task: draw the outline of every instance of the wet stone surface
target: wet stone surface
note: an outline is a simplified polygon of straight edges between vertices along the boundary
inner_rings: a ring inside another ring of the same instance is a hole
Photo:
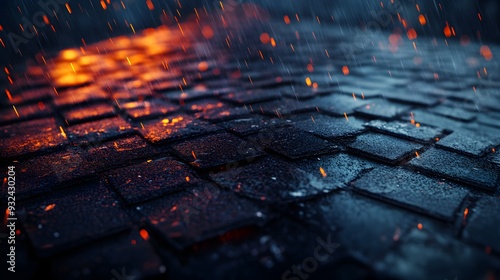
[[[93,142],[116,138],[133,133],[133,127],[126,121],[119,117],[115,117],[113,118],[109,118],[96,121],[88,122],[81,124],[74,125],[67,127],[68,139],[74,142],[81,143]]]
[[[280,127],[264,129],[259,132],[257,137],[248,137],[249,140],[255,142],[269,150],[273,151],[290,159],[295,159],[332,152],[336,150],[337,146],[312,134],[303,131],[291,126],[280,126]]]
[[[496,137],[492,137],[487,135],[483,135],[470,131],[459,130],[454,132],[453,133],[442,138],[437,142],[437,146],[446,149],[456,152],[461,153],[472,156],[480,157],[486,153],[491,151],[491,149],[499,145],[500,145],[500,134]]]
[[[449,183],[444,180],[435,179],[413,172],[398,168],[377,168],[358,179],[353,184],[356,189],[380,199],[414,210],[419,211],[425,214],[452,221],[458,209],[468,192],[465,188]]]
[[[409,106],[394,104],[392,104],[386,101],[377,101],[371,102],[363,106],[356,109],[355,112],[359,114],[373,118],[388,119],[392,119],[410,110]]]
[[[298,128],[324,138],[328,138],[335,139],[333,138],[351,137],[361,133],[366,129],[362,126],[364,122],[354,117],[344,118],[337,117],[332,117],[324,115],[312,115],[308,118],[304,118],[304,120],[294,122],[293,125]]]
[[[173,151],[177,154],[185,161],[196,167],[204,169],[211,168],[223,165],[234,164],[240,161],[250,161],[259,156],[263,155],[263,153],[259,147],[230,134],[226,133],[219,133],[212,135],[183,142],[172,146]]]
[[[500,234],[500,230],[497,225],[500,223],[500,219],[498,213],[500,210],[500,197],[481,197],[473,208],[468,218],[463,232],[464,238],[468,241],[482,245],[487,251],[492,250],[496,252],[500,252],[500,241],[498,237]]]
[[[174,115],[158,120],[150,121],[142,123],[141,128],[138,130],[141,135],[150,142],[155,144],[168,141],[176,140],[184,138],[203,134],[216,131],[220,129],[216,126],[205,121],[196,119],[194,117],[187,115],[181,114],[179,115]]]
[[[407,236],[403,237],[397,249],[391,252],[380,262],[376,264],[377,269],[399,279],[420,279],[429,273],[436,277],[436,279],[453,279],[463,277],[475,279],[478,278],[487,278],[492,272],[499,265],[498,261],[488,257],[483,251],[467,246],[462,242],[455,240],[444,234],[442,229],[438,230],[429,230],[424,227],[422,231],[414,227]]]
[[[20,67],[9,65],[4,69],[14,82],[1,81],[0,108],[0,166],[16,165],[16,212],[19,224],[16,234],[16,261],[21,278],[64,279],[307,279],[493,279],[500,274],[498,216],[500,173],[500,90],[497,79],[499,47],[491,42],[466,41],[457,29],[458,39],[426,41],[424,34],[413,40],[400,33],[373,35],[362,47],[353,29],[336,29],[336,20],[320,17],[309,22],[306,16],[278,15],[278,20],[260,24],[261,9],[247,3],[232,5],[224,2],[224,12],[210,17],[208,9],[193,20],[182,11],[183,23],[139,30],[133,35],[116,37],[45,56]],[[314,250],[326,242],[335,247],[324,262],[317,259]],[[6,180],[0,193],[3,201],[9,195]]]
[[[37,253],[41,255],[47,255],[66,250],[88,241],[126,229],[129,225],[129,221],[124,211],[111,191],[101,182],[91,182],[77,187],[55,193],[48,197],[41,198],[21,204],[20,219],[23,226],[31,240]]]
[[[147,204],[139,206],[139,212],[143,214],[148,220],[150,226],[161,233],[163,237],[173,245],[176,249],[184,249],[198,242],[215,237],[230,230],[252,225],[261,225],[269,218],[266,207],[261,207],[253,202],[240,198],[233,193],[219,189],[218,187],[210,184],[204,184],[172,195],[167,198],[155,200]]]
[[[66,138],[61,133],[58,126],[53,118],[47,118],[45,119],[36,120],[20,123],[22,124],[13,124],[1,127],[0,128],[0,134],[2,138],[0,145],[0,154],[2,158],[7,158],[51,150],[52,149],[60,147],[66,142]]]
[[[417,141],[428,142],[436,140],[443,132],[438,129],[427,126],[417,126],[408,122],[395,121],[391,122],[387,122],[380,120],[373,120],[373,121],[366,123],[365,126],[380,132],[396,136],[396,137],[405,138]]]
[[[415,152],[419,150],[422,146],[418,144],[381,134],[371,133],[359,135],[353,143],[349,145],[349,148],[356,152],[391,164],[395,164],[410,156],[416,156]]]
[[[425,171],[452,179],[470,184],[474,186],[488,190],[495,190],[498,185],[498,179],[500,175],[500,169],[496,166],[481,159],[468,158],[468,157],[448,151],[433,148],[421,154],[420,157],[414,158],[409,164]]]
[[[323,178],[319,169],[315,170],[310,169],[317,169],[311,164],[311,168],[306,171],[284,161],[272,158],[264,158],[253,161],[248,165],[237,167],[233,169],[213,174],[210,177],[218,184],[235,192],[254,199],[272,203],[284,203],[291,201],[305,199],[321,193],[330,191],[336,188],[342,187],[350,178],[355,176],[356,171],[341,173],[343,172],[335,172],[335,167],[327,164],[336,161],[326,159],[320,163],[325,165],[324,172],[330,172],[330,176],[339,175],[339,177]],[[358,169],[362,167],[357,166]]]
[[[50,268],[54,276],[69,279],[100,279],[125,275],[130,278],[138,278],[159,277],[166,272],[166,268],[159,257],[154,251],[152,244],[143,238],[140,234],[138,229],[103,240],[98,243],[80,249],[72,254],[68,254],[58,257]]]
[[[111,183],[127,204],[135,204],[171,193],[185,189],[197,183],[198,179],[195,173],[187,166],[170,158],[161,158],[156,160],[150,160],[128,167],[113,170],[108,176]]]

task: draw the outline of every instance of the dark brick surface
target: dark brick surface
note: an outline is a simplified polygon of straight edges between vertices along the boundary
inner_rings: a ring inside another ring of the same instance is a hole
[[[452,184],[448,183],[444,180],[435,179],[399,168],[388,168],[384,167],[375,169],[354,182],[355,188],[370,195],[413,210],[416,210],[435,217],[445,219],[450,221],[454,219],[458,209],[468,192],[465,188]]]
[[[441,130],[427,126],[421,126],[417,127],[416,125],[409,122],[403,122],[399,121],[387,122],[380,120],[374,120],[365,124],[366,126],[380,132],[390,134],[402,138],[406,138],[410,140],[420,141],[427,142],[434,141],[442,134]]]
[[[191,116],[183,114],[175,115],[158,120],[150,121],[142,123],[142,124],[138,131],[144,138],[153,143],[158,143],[175,140],[188,137],[207,133],[219,130],[217,126],[211,124],[205,121],[196,119]]]
[[[431,111],[436,114],[444,116],[462,121],[466,121],[466,122],[474,120],[476,116],[476,114],[465,110],[461,108],[444,106],[439,106],[432,108]]]
[[[427,125],[433,127],[450,130],[453,130],[462,126],[463,125],[461,122],[446,117],[422,110],[416,109],[418,110],[412,110],[410,114],[403,116],[403,119],[409,121],[414,119],[415,123]]]
[[[106,279],[110,278],[119,279],[126,277],[139,279],[155,277],[159,277],[167,271],[166,267],[155,253],[151,243],[139,236],[139,230],[135,229],[129,233],[123,234],[102,240],[98,243],[80,249],[71,254],[65,255],[57,258],[53,263],[50,269],[56,278],[73,279]]]
[[[351,96],[336,93],[325,97],[316,98],[306,102],[308,104],[318,109],[319,111],[335,115],[342,116],[345,114],[349,115],[353,113],[355,109],[365,105],[369,102],[359,98],[355,98]]]
[[[84,143],[88,142],[103,141],[103,140],[116,138],[121,136],[133,133],[133,129],[131,125],[120,117],[113,117],[115,118],[110,118],[74,125],[66,128],[68,139],[75,142],[79,142]]]
[[[258,103],[259,102],[269,101],[279,99],[281,96],[281,92],[278,90],[251,90],[247,91],[237,91],[226,95],[221,99],[231,102],[237,103],[241,105]]]
[[[500,145],[500,134],[496,137],[490,137],[486,135],[482,135],[471,131],[460,130],[456,131],[449,135],[440,139],[437,143],[439,147],[472,156],[481,156],[488,152],[493,148]]]
[[[49,197],[41,198],[34,201],[26,202],[20,205],[20,219],[38,254],[45,255],[66,250],[94,239],[128,228],[129,220],[113,194],[101,182],[91,182],[83,185],[53,194]]]
[[[45,151],[62,146],[66,142],[66,138],[61,133],[58,126],[53,118],[47,118],[45,119],[36,120],[20,123],[22,124],[14,124],[1,127],[0,132],[3,139],[0,145],[0,154],[2,158],[6,158]]]
[[[147,141],[136,135],[126,138],[113,140],[92,145],[86,146],[87,145],[78,146],[79,149],[83,150],[87,150],[87,158],[86,158],[94,170],[101,171],[134,163],[138,159],[146,159],[155,155],[162,153],[164,149],[160,149],[149,145]]]
[[[252,225],[259,225],[265,222],[268,218],[268,214],[265,207],[260,207],[254,203],[238,197],[232,193],[218,189],[217,187],[209,184],[205,184],[198,187],[187,190],[183,192],[172,195],[165,199],[159,199],[139,207],[140,211],[148,220],[152,228],[157,231],[174,246],[179,249],[183,249],[196,243],[207,239],[215,237],[229,230]]]
[[[20,278],[61,279],[116,279],[122,278],[153,279],[493,279],[500,272],[497,218],[499,186],[500,84],[496,81],[498,45],[487,42],[495,56],[489,61],[474,37],[460,44],[454,40],[427,42],[419,30],[419,38],[411,41],[400,33],[376,35],[360,48],[359,36],[349,36],[351,28],[338,29],[325,17],[309,22],[304,15],[289,14],[291,24],[283,24],[283,18],[260,25],[262,10],[244,3],[235,6],[224,3],[225,12],[206,20],[209,9],[193,19],[179,8],[179,25],[139,31],[130,40],[124,36],[86,45],[52,57],[49,50],[25,66],[6,65],[15,83],[0,82],[6,94],[0,94],[0,149],[1,165],[16,165],[17,208],[16,263]],[[320,238],[340,245],[311,272],[307,272]],[[258,39],[266,33],[276,41],[266,45]],[[5,179],[1,199],[9,195]],[[205,36],[209,25],[214,35],[209,40]],[[241,20],[243,14],[253,17],[251,21]]]
[[[387,119],[391,119],[396,117],[410,110],[409,106],[394,104],[392,104],[386,101],[381,100],[377,101],[371,102],[363,106],[356,109],[355,110],[356,113],[370,117],[375,118]]]
[[[421,145],[382,134],[370,133],[359,135],[353,143],[349,145],[349,148],[357,152],[375,159],[384,161],[389,163],[394,164],[410,156],[416,156],[415,152],[422,148]]]
[[[344,154],[340,154],[332,156],[324,156],[317,158],[303,160],[296,162],[297,167],[302,169],[314,177],[323,184],[323,192],[344,187],[363,173],[375,168],[377,164],[363,159]]]
[[[317,201],[312,201],[299,206],[293,214],[297,218],[318,228],[317,233],[323,235],[328,233],[332,235],[331,240],[355,255],[362,255],[365,260],[372,261],[377,260],[384,256],[391,249],[410,227],[416,226],[418,222],[417,217],[409,213],[396,210],[396,208],[380,202],[347,192],[341,192],[324,198]]]
[[[500,236],[500,229],[497,224],[500,224],[500,218],[498,214],[500,210],[500,199],[497,195],[496,197],[483,197],[478,201],[469,214],[463,233],[464,238],[469,241],[483,246],[487,250],[493,250],[498,253],[500,250],[500,239],[497,237]]]
[[[173,151],[180,156],[185,161],[196,167],[203,168],[201,169],[211,168],[223,165],[235,163],[239,161],[250,160],[263,154],[259,147],[230,134],[226,133],[220,133],[187,141],[172,146]]]
[[[499,263],[493,259],[488,257],[483,251],[468,246],[462,242],[453,239],[449,236],[443,233],[443,229],[432,230],[428,230],[425,223],[422,231],[414,228],[402,239],[399,245],[396,249],[385,256],[383,260],[376,265],[380,271],[385,271],[388,275],[397,279],[422,279],[422,277],[430,277],[434,279],[460,279],[463,277],[469,279],[484,279],[496,274],[494,271],[498,268]]]
[[[316,105],[298,101],[294,99],[285,98],[280,100],[253,104],[252,107],[255,112],[259,112],[263,114],[281,118],[282,116],[289,115],[295,113],[313,111],[317,110]]]
[[[332,93],[338,91],[335,87],[329,88],[316,88],[304,86],[290,86],[292,87],[287,87],[283,89],[282,90],[283,94],[288,97],[298,99],[307,99],[324,95],[327,95]]]
[[[298,128],[324,138],[334,138],[349,137],[354,136],[361,133],[365,130],[363,126],[364,122],[354,117],[345,118],[325,116],[326,115],[313,115],[301,121],[294,122],[293,125]]]
[[[282,127],[270,128],[262,130],[258,134],[262,137],[250,138],[265,148],[292,159],[296,159],[308,156],[316,155],[334,151],[336,150],[337,146],[312,134],[303,131],[291,126],[284,126]]]
[[[328,164],[334,163],[336,159],[324,159],[320,162],[325,165],[324,170],[330,173],[331,178],[327,177],[323,178],[319,169],[313,165],[306,171],[284,161],[272,158],[264,158],[251,162],[250,164],[214,174],[211,174],[211,178],[217,183],[226,188],[232,189],[235,192],[254,199],[274,203],[281,203],[308,198],[323,192],[327,192],[340,187],[362,169],[362,164],[356,166],[357,170],[342,172],[335,171],[335,167]],[[335,175],[339,175],[339,177],[332,177]]]
[[[61,186],[64,183],[74,183],[83,177],[88,180],[89,175],[95,174],[95,170],[87,159],[85,150],[77,148],[69,148],[62,151],[25,160],[19,162],[17,166],[20,178],[30,178],[30,180],[23,180],[23,183],[16,188],[17,199],[22,199],[50,191],[55,187]]]
[[[286,123],[286,121],[282,119],[276,118],[269,118],[254,115],[246,117],[227,121],[217,124],[220,126],[230,131],[238,134],[242,136],[254,133],[256,133],[262,129],[279,125]]]
[[[460,181],[488,190],[492,190],[496,189],[498,180],[500,173],[499,167],[479,159],[475,159],[454,153],[438,149],[432,148],[411,161],[410,165],[432,173],[450,178],[455,180]]]
[[[109,175],[109,179],[114,187],[127,204],[135,204],[171,193],[182,190],[197,183],[198,179],[195,173],[189,169],[189,167],[181,163],[170,158],[162,158],[155,160],[148,160],[139,164],[114,170]]]

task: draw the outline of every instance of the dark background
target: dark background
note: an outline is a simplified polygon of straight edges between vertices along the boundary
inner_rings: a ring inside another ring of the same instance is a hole
[[[220,5],[218,0],[193,1],[187,0],[150,0],[154,7],[153,11],[149,9],[146,0],[109,0],[104,10],[100,0],[67,0],[72,11],[70,15],[64,4],[56,4],[56,13],[48,16],[50,23],[37,28],[37,36],[26,39],[21,30],[21,25],[29,26],[37,12],[43,11],[37,0],[1,0],[0,23],[1,27],[0,38],[6,46],[0,46],[0,62],[4,65],[24,61],[43,51],[65,48],[71,46],[82,46],[82,40],[88,43],[131,32],[130,23],[135,27],[135,31],[165,23],[173,23],[176,15],[178,20],[183,21],[193,14],[193,8],[204,9],[213,14],[220,12]],[[401,17],[405,19],[408,26],[416,29],[420,38],[425,36],[445,39],[443,29],[447,23],[454,28],[456,36],[450,38],[458,40],[462,38],[490,43],[500,41],[499,23],[500,5],[496,0],[419,0],[394,0],[392,7],[397,6]],[[285,13],[293,18],[297,13],[302,19],[320,17],[322,21],[349,27],[362,27],[374,22],[383,23],[378,26],[389,31],[402,27],[397,14],[391,8],[390,0],[329,0],[325,1],[303,0],[223,0],[222,2],[227,12],[237,8],[243,3],[254,2],[267,10],[272,18],[283,19]],[[422,26],[418,20],[420,13],[426,17],[428,23]],[[22,42],[15,47],[8,34]],[[39,0],[45,3],[51,2],[55,3],[59,0]],[[386,25],[388,15],[391,16],[390,23]],[[420,12],[415,8],[418,3]],[[44,21],[40,16],[38,21]],[[384,8],[380,7],[383,2]]]

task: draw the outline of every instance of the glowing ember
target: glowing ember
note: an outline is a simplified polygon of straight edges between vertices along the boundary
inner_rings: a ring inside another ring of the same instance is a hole
[[[417,31],[416,33],[415,29],[412,28],[407,31],[407,35],[409,40],[413,40],[417,38]]]
[[[327,175],[327,174],[323,168],[321,167],[320,166],[319,170],[322,176],[322,177],[326,177]]]
[[[427,21],[425,16],[421,14],[420,16],[419,14],[419,21],[421,25],[425,25],[427,22]]]
[[[350,70],[349,70],[348,66],[343,66],[342,69],[343,74],[345,75],[349,75],[350,74]]]
[[[487,46],[481,46],[480,50],[480,54],[487,60],[488,60],[488,61],[493,59],[493,55],[489,47]]]
[[[149,234],[145,229],[141,229],[139,233],[140,233],[140,235],[143,239],[147,241],[148,239],[149,241]]]
[[[51,205],[47,205],[44,209],[45,212],[46,210],[46,212],[54,209],[56,205],[57,204],[49,204]]]

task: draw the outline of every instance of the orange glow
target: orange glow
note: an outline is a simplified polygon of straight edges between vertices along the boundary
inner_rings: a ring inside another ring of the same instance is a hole
[[[202,72],[204,72],[208,70],[209,66],[207,62],[205,61],[203,61],[198,64],[198,69]]]
[[[100,3],[103,9],[106,10],[107,9],[107,5],[105,1],[103,0],[101,0]]]
[[[311,63],[307,65],[307,69],[309,72],[313,72],[314,70],[314,68],[312,64]]]
[[[69,14],[72,14],[72,11],[70,6],[69,3],[66,3],[65,6]]]
[[[152,10],[150,11],[154,10],[154,5],[152,1],[151,0],[147,0],[146,3],[147,6],[149,10]]]
[[[7,89],[5,89],[5,92],[10,102],[11,100],[12,102],[12,96],[9,90]]]
[[[307,86],[311,86],[312,84],[312,82],[310,78],[308,76],[305,81]]]
[[[213,30],[210,26],[206,25],[202,28],[202,36],[203,34],[204,38],[209,39],[213,38],[214,34]]]
[[[54,209],[56,205],[54,204],[49,204],[51,205],[47,205],[44,210],[45,212],[46,210],[46,212]]]
[[[189,176],[185,176],[187,177],[185,178],[186,182],[190,182],[190,177]]]
[[[288,15],[285,15],[284,18],[285,25],[286,23],[287,25],[291,23],[290,19]]]
[[[147,241],[148,239],[149,241],[149,234],[145,229],[141,229],[139,233],[140,233],[140,235],[143,239]]]
[[[65,132],[62,127],[63,126],[59,126],[60,131],[61,135],[65,138],[67,138],[67,136]]]
[[[412,28],[407,31],[407,35],[409,40],[413,40],[417,38],[417,31],[416,33],[415,29]]]
[[[444,35],[447,37],[451,37],[452,35],[452,31],[450,27],[448,26],[447,25],[444,29]]]
[[[425,16],[421,14],[420,16],[419,14],[419,21],[421,25],[425,25],[427,22],[427,21]]]
[[[45,24],[50,24],[49,17],[48,19],[47,15],[44,15],[43,18]]]
[[[489,47],[487,46],[481,46],[480,51],[481,54],[485,59],[489,61],[493,59],[493,55]]]
[[[15,111],[15,113],[19,119],[20,116],[15,106],[14,105],[12,106],[14,111]]]
[[[320,166],[319,170],[322,176],[322,177],[326,177],[327,175],[327,174],[323,168],[321,167]]]
[[[264,44],[268,44],[270,41],[270,37],[268,33],[262,33],[260,36],[260,41]]]
[[[272,47],[276,47],[276,42],[274,38],[271,38],[271,42],[270,40]]]
[[[423,226],[420,222],[417,226],[418,229],[421,230],[423,229]]]
[[[348,66],[343,66],[342,69],[343,74],[345,75],[349,75],[350,74],[350,70],[349,70]]]

